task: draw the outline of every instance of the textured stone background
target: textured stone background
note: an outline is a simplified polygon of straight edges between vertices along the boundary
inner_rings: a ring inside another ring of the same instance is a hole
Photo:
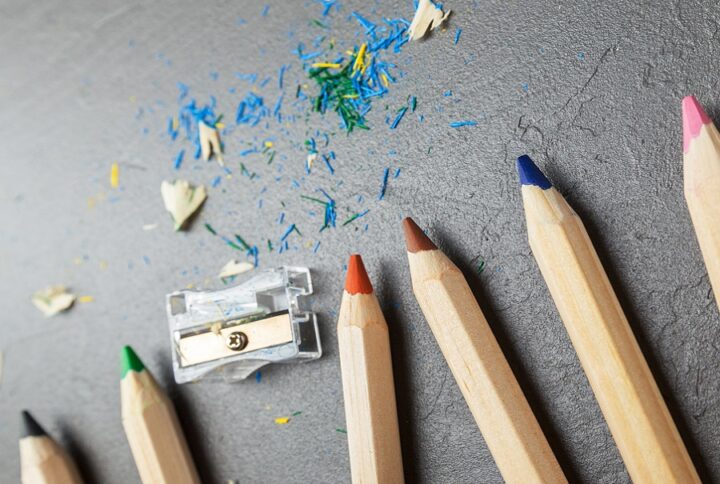
[[[580,483],[627,483],[628,476],[528,247],[513,158],[528,151],[583,217],[698,469],[707,482],[720,482],[720,391],[718,315],[683,198],[680,99],[694,92],[714,119],[720,119],[719,12],[716,1],[506,1],[445,2],[456,11],[447,30],[408,47],[396,58],[406,77],[371,112],[372,131],[333,138],[331,147],[338,155],[335,178],[319,169],[296,191],[270,183],[263,210],[255,209],[260,186],[238,176],[214,189],[191,231],[173,234],[159,196],[159,181],[175,176],[170,164],[179,147],[161,139],[167,117],[176,111],[176,80],[188,83],[199,98],[216,93],[220,112],[233,113],[241,95],[227,95],[235,71],[275,75],[281,63],[294,63],[286,80],[292,87],[302,75],[293,50],[299,37],[310,38],[308,20],[320,16],[318,3],[272,1],[268,16],[261,19],[262,3],[225,1],[185,2],[2,0],[0,6],[0,163],[0,347],[6,358],[0,393],[0,475],[4,483],[18,481],[17,412],[26,407],[73,452],[88,482],[131,483],[139,480],[120,424],[118,351],[122,343],[131,343],[176,401],[201,472],[207,482],[349,482],[346,436],[334,430],[345,425],[334,326],[346,258],[351,251],[362,252],[390,325],[407,481],[429,483],[500,482],[499,474],[412,295],[399,220],[411,214],[469,275],[485,312],[569,478]],[[213,276],[234,253],[202,228],[204,222],[255,241],[282,234],[275,221],[280,201],[286,201],[286,217],[304,230],[298,251],[262,253],[261,265],[306,264],[314,271],[325,356],[313,363],[264,369],[262,383],[173,385],[163,295],[191,283],[220,287]],[[367,234],[359,223],[318,234],[319,220],[309,218],[298,194],[330,186],[344,216],[358,193],[368,199]],[[52,283],[64,283],[96,300],[47,321],[28,302],[33,291]],[[332,35],[346,46],[358,28],[342,30],[347,15],[356,8],[370,17],[412,15],[411,1],[345,2]],[[394,109],[416,94],[425,123],[409,115],[395,132],[384,125],[384,104]],[[187,156],[183,176],[208,185],[218,166],[188,161]],[[288,177],[302,177],[303,154],[280,142]],[[374,201],[384,166],[403,168],[383,202]],[[109,164],[121,162],[121,190],[108,190]],[[226,140],[229,154],[254,133],[239,130]],[[478,119],[475,128],[449,129],[449,121]],[[273,418],[302,410],[287,426],[275,426]],[[290,127],[294,141],[305,139],[305,125]],[[477,255],[487,262],[479,278],[472,269]],[[316,256],[304,246],[307,241],[323,241]],[[451,45],[455,27],[463,28],[460,44]],[[269,180],[271,176],[259,158],[254,167]],[[143,232],[145,223],[159,223],[157,230]]]

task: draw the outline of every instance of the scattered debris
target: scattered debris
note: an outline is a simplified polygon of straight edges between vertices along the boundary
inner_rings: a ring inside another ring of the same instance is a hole
[[[83,303],[89,303],[94,301],[94,297],[89,295],[86,295],[78,297],[78,302]]]
[[[110,184],[112,188],[117,188],[119,185],[119,166],[117,162],[115,162],[111,165],[110,180]]]
[[[46,317],[50,317],[71,307],[76,299],[75,295],[67,291],[65,287],[61,285],[57,285],[42,290],[35,293],[32,297],[32,302]]]
[[[201,151],[202,160],[208,161],[213,155],[221,166],[224,166],[222,154],[222,146],[220,140],[219,133],[216,127],[211,127],[202,120],[198,122]]]
[[[289,423],[291,419],[291,417],[278,417],[274,420],[277,425],[284,425]]]
[[[478,123],[476,121],[466,120],[464,121],[458,121],[452,122],[450,123],[450,127],[455,128],[457,128],[465,126],[476,126]]]
[[[243,261],[230,260],[221,270],[218,277],[222,279],[238,275],[249,271],[254,269],[255,265],[249,262]]]
[[[425,36],[427,31],[437,29],[447,18],[451,12],[443,12],[442,6],[436,4],[430,0],[419,0],[416,12],[408,31],[410,40],[418,40]]]
[[[205,187],[202,185],[195,187],[191,186],[189,182],[184,180],[176,180],[173,182],[163,181],[161,185],[161,192],[166,210],[171,213],[175,224],[175,231],[180,230],[187,219],[200,207],[207,197]]]

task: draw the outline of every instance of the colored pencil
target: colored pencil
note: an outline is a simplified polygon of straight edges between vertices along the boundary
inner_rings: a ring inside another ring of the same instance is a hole
[[[458,268],[423,232],[409,217],[403,221],[413,290],[420,306],[468,405],[505,482],[510,483],[559,483],[567,481],[547,441],[465,278]]]
[[[361,258],[358,254],[350,257],[337,327],[352,480],[354,484],[389,483],[404,483],[403,468],[396,405],[388,327]]]
[[[21,466],[21,484],[78,484],[82,482],[75,464],[69,456],[45,431],[31,415],[28,411],[22,411],[22,419],[21,434],[19,442]]]
[[[692,96],[688,96],[682,101],[683,123],[684,178],[685,197],[714,293],[716,302],[720,307],[720,134],[697,100]]]
[[[527,223],[530,246],[567,330],[602,411],[634,483],[690,483],[701,482],[626,318],[582,222],[578,216],[528,156],[521,156],[517,162]]]
[[[135,353],[129,346],[124,346],[121,354],[122,370],[121,389],[122,423],[143,484],[195,484],[200,482],[198,475],[172,403]]]

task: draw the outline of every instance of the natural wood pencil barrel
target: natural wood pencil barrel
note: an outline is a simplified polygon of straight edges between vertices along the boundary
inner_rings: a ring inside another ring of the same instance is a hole
[[[581,220],[529,158],[524,155],[518,161],[530,246],[574,346],[601,409],[634,483],[668,483],[687,484],[700,482],[695,469],[625,316]]]
[[[162,390],[131,348],[126,346],[123,350],[123,376],[121,382],[122,423],[143,484],[198,484],[200,481],[172,403]]]
[[[55,442],[42,428],[27,411],[22,412],[23,420],[23,430],[19,441],[21,468],[21,484],[81,484],[82,482],[77,469],[73,461],[60,445]]]
[[[688,96],[683,101],[684,147],[684,191],[688,207],[715,296],[716,303],[720,306],[720,133],[697,101],[693,96]]]
[[[337,327],[352,479],[353,484],[365,484],[404,483],[403,470],[388,328],[361,259],[357,254],[350,257],[345,291],[344,289]]]
[[[413,291],[431,329],[505,481],[509,483],[563,483],[567,481],[547,441],[463,274],[423,233],[411,219],[405,219],[404,223]]]

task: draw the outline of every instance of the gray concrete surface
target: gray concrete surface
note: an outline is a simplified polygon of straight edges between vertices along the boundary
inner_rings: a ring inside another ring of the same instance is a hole
[[[131,343],[175,400],[205,482],[350,482],[346,436],[335,430],[345,425],[334,327],[348,253],[359,250],[364,257],[390,325],[407,481],[429,483],[500,482],[499,474],[412,295],[399,221],[407,213],[429,229],[430,236],[468,273],[488,318],[565,470],[573,482],[623,483],[629,478],[528,247],[513,158],[528,151],[583,217],[692,456],[706,482],[720,482],[720,391],[718,314],[683,198],[680,99],[695,92],[712,117],[720,121],[720,12],[714,1],[503,1],[445,2],[456,11],[447,28],[395,57],[405,76],[372,110],[370,132],[333,136],[330,147],[338,154],[334,178],[320,168],[302,180],[302,189],[290,189],[289,178],[303,178],[303,152],[296,147],[319,122],[317,115],[290,125],[286,135],[274,130],[285,171],[284,185],[273,182],[274,171],[260,157],[244,160],[264,178],[259,183],[236,175],[215,188],[190,231],[174,234],[158,194],[161,180],[176,176],[171,163],[180,145],[163,138],[167,117],[176,112],[177,81],[186,82],[200,99],[214,93],[229,120],[248,86],[232,76],[234,71],[274,76],[282,63],[293,64],[286,79],[292,91],[303,75],[292,48],[318,34],[308,23],[321,14],[318,3],[271,1],[267,17],[261,17],[262,2],[1,1],[0,7],[0,345],[5,362],[0,391],[0,481],[18,482],[17,432],[20,409],[27,408],[74,454],[88,482],[133,483],[139,480],[120,424],[118,355],[121,344]],[[191,284],[220,288],[214,274],[235,252],[202,228],[203,222],[260,243],[283,232],[275,220],[284,201],[287,220],[296,222],[304,233],[285,254],[261,252],[261,267],[298,263],[313,268],[317,292],[312,304],[319,314],[325,352],[321,360],[303,365],[266,368],[261,383],[173,385],[163,300],[167,292]],[[342,218],[363,207],[372,209],[362,222],[318,233],[320,221],[298,197],[321,186],[332,190]],[[344,20],[353,9],[370,17],[412,15],[412,2],[344,2],[342,12],[333,14],[332,37],[347,48],[358,29]],[[29,303],[32,292],[57,282],[96,299],[48,321]],[[409,115],[394,132],[385,125],[385,105],[393,110],[415,94],[425,122]],[[179,175],[208,186],[218,167],[187,159]],[[239,149],[257,133],[240,128],[226,138],[228,164],[237,170]],[[403,168],[382,202],[375,200],[385,166]],[[121,189],[108,188],[109,165],[120,162]],[[448,122],[476,118],[478,127],[452,130]],[[284,427],[275,425],[274,417],[303,412]],[[479,276],[472,270],[479,255],[487,264]],[[452,45],[455,27],[463,28],[459,45]],[[306,245],[321,241],[317,255]]]

